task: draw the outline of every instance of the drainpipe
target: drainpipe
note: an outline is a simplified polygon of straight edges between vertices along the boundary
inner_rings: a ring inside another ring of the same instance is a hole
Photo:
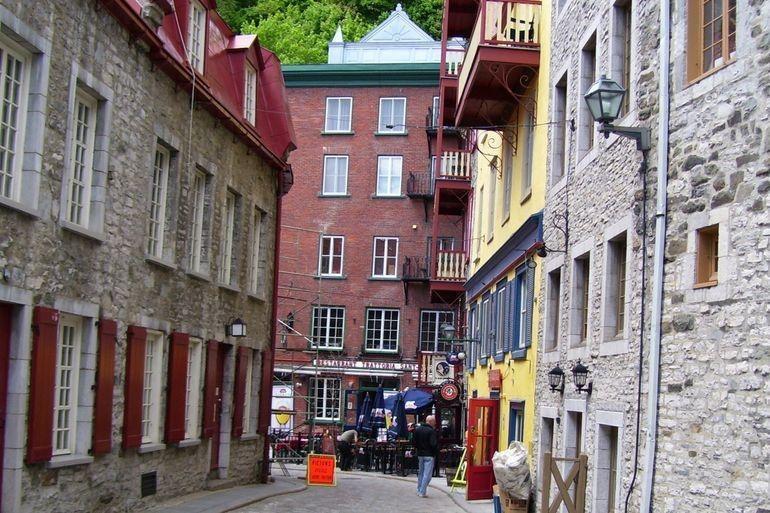
[[[267,483],[270,464],[269,457],[270,446],[268,432],[270,424],[272,405],[272,396],[274,361],[274,357],[276,342],[276,330],[278,311],[278,297],[279,263],[280,243],[282,216],[282,200],[283,196],[281,180],[283,176],[281,172],[277,173],[279,184],[275,219],[276,225],[274,247],[274,274],[272,300],[270,320],[271,324],[269,342],[263,353],[262,364],[262,371],[260,391],[259,420],[259,431],[263,440],[262,466],[259,472],[258,481],[262,483]]]
[[[669,139],[670,37],[671,33],[670,20],[670,0],[660,0],[659,101],[658,134],[657,147],[657,203],[655,219],[655,237],[653,283],[650,332],[649,377],[646,437],[646,451],[643,468],[645,469],[640,506],[640,513],[652,513],[652,497],[657,437],[657,426],[659,391],[661,330],[664,278],[664,263],[666,236],[667,182]]]

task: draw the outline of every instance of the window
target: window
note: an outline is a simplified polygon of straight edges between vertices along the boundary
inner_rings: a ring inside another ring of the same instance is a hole
[[[568,163],[567,142],[569,138],[570,128],[568,120],[567,101],[567,72],[561,78],[554,87],[553,114],[552,121],[554,122],[553,133],[552,176],[552,184],[554,184],[563,177],[566,171]]]
[[[551,351],[557,348],[559,337],[560,314],[561,304],[561,268],[558,268],[548,273],[547,278],[547,299],[546,310],[547,308],[545,331],[545,351]]]
[[[141,431],[143,444],[160,442],[160,424],[159,420],[161,412],[160,408],[164,349],[164,334],[159,332],[148,331],[145,346],[145,352],[143,384]]]
[[[471,306],[469,313],[469,332],[474,340],[480,340],[478,313],[478,308],[477,303]],[[468,366],[471,370],[475,367],[478,354],[477,344],[473,342],[467,342],[465,349],[468,362]]]
[[[16,49],[15,45],[10,45],[0,39],[0,108],[0,196],[17,201],[21,193],[22,169],[24,150],[24,139],[26,119],[26,107],[29,82],[28,61],[24,54]]]
[[[596,506],[595,510],[599,513],[615,513],[618,502],[618,483],[619,453],[618,449],[619,435],[619,427],[599,424],[596,469]]]
[[[627,264],[627,244],[626,233],[623,234],[607,242],[606,287],[604,302],[604,340],[611,340],[624,337],[625,327]]]
[[[486,241],[488,245],[493,240],[495,223],[496,186],[498,171],[497,159],[490,165],[489,172],[488,197],[488,207],[487,228]]]
[[[223,214],[222,242],[221,247],[221,261],[219,277],[219,282],[226,285],[232,285],[234,281],[234,267],[235,253],[233,250],[236,227],[236,214],[238,199],[235,193],[227,190]]]
[[[441,326],[446,323],[454,325],[454,312],[448,311],[422,310],[421,314],[420,335],[420,351],[447,353],[451,350],[451,343],[443,339],[441,333]]]
[[[480,309],[480,314],[481,352],[480,357],[486,357],[490,354],[491,340],[492,339],[490,331],[491,323],[491,300],[488,292],[482,299]]]
[[[311,378],[310,383],[311,392],[310,399],[311,403],[314,407],[315,420],[327,420],[332,421],[340,419],[341,391],[341,380],[336,378]]]
[[[322,236],[321,239],[319,255],[319,268],[318,272],[320,276],[342,276],[344,244],[344,236]]]
[[[613,72],[613,77],[626,91],[621,108],[621,117],[630,111],[632,93],[631,88],[631,63],[632,11],[632,0],[620,0],[613,6],[611,67]]]
[[[440,120],[439,114],[440,96],[434,96],[432,101],[431,114],[430,118],[431,120],[431,127],[438,127]]]
[[[475,257],[476,259],[480,258],[480,243],[482,238],[483,222],[482,218],[484,212],[483,208],[484,192],[484,186],[482,185],[479,190],[477,197],[476,215],[474,220],[475,224],[474,235],[475,233]]]
[[[253,350],[246,351],[246,357],[245,368],[246,370],[244,396],[243,421],[243,433],[254,433],[256,430],[256,426],[251,423],[251,412],[252,392],[253,388],[252,384],[253,378]]]
[[[430,173],[431,185],[436,175],[437,158],[435,155],[430,157]]]
[[[196,439],[199,435],[199,409],[201,382],[202,360],[202,340],[195,338],[190,338],[189,346],[188,361],[186,380],[185,417],[185,439]]]
[[[386,277],[393,278],[397,277],[398,240],[398,238],[392,237],[375,237],[374,242],[374,249],[372,277]]]
[[[579,411],[573,411],[567,410],[567,422],[565,450],[565,458],[576,458],[581,454],[583,447],[583,412]]]
[[[194,173],[191,194],[192,205],[190,238],[191,236],[189,267],[192,272],[201,272],[203,267],[205,252],[205,228],[206,218],[205,213],[208,208],[207,194],[208,184],[208,176],[198,168]]]
[[[313,308],[312,323],[312,333],[313,347],[328,349],[341,349],[343,346],[345,309],[342,307],[322,306]]]
[[[151,256],[158,258],[163,258],[165,233],[167,196],[169,170],[171,155],[169,150],[157,143],[152,172],[152,178],[148,232],[147,253]]]
[[[245,64],[244,97],[244,116],[251,124],[255,124],[256,118],[256,89],[257,77],[256,72],[252,66]]]
[[[83,335],[82,322],[80,318],[67,315],[60,315],[57,348],[55,377],[54,410],[53,455],[59,455],[72,454],[76,452],[76,433],[79,390],[80,364],[81,347]]]
[[[543,416],[541,419],[541,428],[539,436],[540,440],[540,468],[544,472],[549,472],[545,465],[545,454],[548,453],[555,457],[553,444],[555,429],[555,419],[552,417],[547,417]],[[542,487],[542,477],[538,479],[538,486]]]
[[[523,137],[523,152],[521,166],[522,171],[521,182],[521,197],[522,201],[529,197],[532,191],[532,174],[535,124],[534,121],[534,113],[529,111],[525,113],[526,119],[522,128],[524,132]]]
[[[365,347],[367,351],[386,352],[395,352],[398,350],[399,318],[400,311],[396,309],[370,308],[367,312],[366,334]]]
[[[438,251],[453,251],[455,248],[455,237],[438,237],[437,240]]]
[[[502,355],[506,348],[508,341],[508,326],[506,325],[508,308],[507,282],[499,282],[495,290],[496,300],[496,306],[497,310],[495,316],[496,320],[495,355]]]
[[[352,106],[352,97],[331,97],[326,99],[326,109],[325,126],[324,130],[331,133],[338,132],[344,133],[351,132]]]
[[[571,336],[572,346],[582,346],[587,343],[589,334],[589,311],[590,271],[590,258],[588,253],[574,260],[573,268],[572,301],[573,306],[572,311]]]
[[[524,440],[524,403],[520,402],[510,402],[509,419],[508,444],[514,441],[523,442]]]
[[[593,33],[581,51],[580,72],[580,98],[582,99],[585,94],[596,79],[596,57],[597,53],[596,42],[596,33]],[[580,101],[579,116],[578,143],[578,161],[594,148],[594,121],[585,101]]]
[[[198,72],[203,73],[204,67],[205,44],[206,30],[206,12],[201,4],[195,0],[192,0],[189,5],[187,48],[188,59],[192,67]]]
[[[378,156],[377,183],[377,196],[401,196],[402,161],[404,159],[400,156]]]
[[[343,195],[347,194],[348,162],[350,157],[346,156],[326,155],[324,158],[324,168],[322,190],[322,195]]]
[[[405,118],[405,114],[406,98],[381,98],[380,103],[378,132],[383,133],[406,133]]]
[[[718,281],[719,253],[719,240],[718,225],[713,225],[708,227],[699,229],[696,235],[697,246],[696,251],[696,277],[695,284],[696,288],[716,285]]]
[[[513,146],[509,142],[511,135],[506,135],[503,140],[503,156],[502,163],[503,185],[503,209],[502,216],[503,220],[509,219],[510,213],[514,160]]]
[[[687,77],[689,81],[693,81],[702,75],[720,67],[731,60],[736,49],[736,0],[688,0],[687,17],[688,30],[687,41]]]
[[[530,268],[529,265],[525,265],[517,271],[513,292],[514,298],[511,306],[513,310],[514,325],[513,334],[513,345],[512,350],[523,350],[532,345],[532,325],[534,301],[534,269]]]
[[[70,158],[65,219],[73,224],[88,227],[89,219],[95,145],[95,137],[97,114],[97,102],[94,98],[78,88],[75,99],[74,115],[70,145]]]

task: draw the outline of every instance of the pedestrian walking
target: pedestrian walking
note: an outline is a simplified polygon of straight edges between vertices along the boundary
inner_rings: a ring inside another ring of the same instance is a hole
[[[326,429],[323,434],[321,442],[321,449],[323,454],[336,455],[336,441],[332,435],[329,429]]]
[[[340,460],[340,469],[344,471],[351,470],[353,458],[352,454],[353,448],[353,444],[357,442],[358,437],[357,430],[351,429],[342,433],[339,438]]]
[[[436,420],[432,414],[426,418],[425,423],[421,423],[415,428],[413,437],[418,463],[417,492],[418,496],[423,498],[427,496],[427,488],[431,480],[436,456],[438,449],[437,435],[435,430]]]

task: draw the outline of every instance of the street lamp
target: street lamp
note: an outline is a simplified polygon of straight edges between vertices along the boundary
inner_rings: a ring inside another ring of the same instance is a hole
[[[243,320],[239,318],[235,318],[229,322],[225,326],[226,330],[226,335],[239,338],[246,336],[246,325]]]
[[[443,323],[440,328],[442,336],[445,340],[453,340],[456,332],[456,328],[450,323]]]
[[[557,364],[548,374],[548,378],[551,391],[554,392],[559,391],[563,395],[564,391],[564,387],[565,375],[563,370]]]
[[[649,150],[651,146],[651,140],[650,129],[646,127],[632,127],[616,126],[612,124],[619,116],[626,90],[615,81],[603,75],[591,86],[583,97],[594,120],[599,123],[599,132],[603,133],[606,139],[612,133],[635,140],[637,144],[637,149],[644,151]]]
[[[589,396],[592,392],[592,388],[593,382],[588,382],[587,386],[586,386],[589,369],[578,360],[578,363],[573,367],[571,371],[573,375],[573,381],[575,385],[577,392],[580,393],[585,389],[586,392]]]

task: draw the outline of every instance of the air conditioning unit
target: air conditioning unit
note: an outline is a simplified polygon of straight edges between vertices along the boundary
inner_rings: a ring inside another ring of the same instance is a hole
[[[429,385],[437,386],[442,384],[444,381],[454,379],[454,366],[448,363],[444,355],[435,355],[431,357],[427,375],[427,380]]]

